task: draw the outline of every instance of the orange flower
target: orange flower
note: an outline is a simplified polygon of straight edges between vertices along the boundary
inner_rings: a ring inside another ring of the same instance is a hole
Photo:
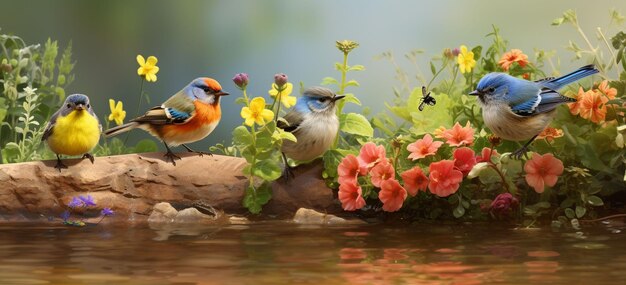
[[[442,134],[446,141],[450,146],[454,146],[456,147],[466,145],[471,145],[474,140],[474,129],[470,125],[469,120],[463,128],[457,121],[452,129],[446,130]]]
[[[337,169],[339,178],[338,179],[339,184],[351,183],[356,183],[357,179],[357,176],[366,174],[366,169],[361,167],[356,156],[350,154],[343,158]]]
[[[590,90],[590,91],[585,92],[582,100],[580,103],[580,116],[593,122],[598,124],[603,121],[606,117],[607,109],[606,102],[608,102],[608,98],[600,93],[596,92]]]
[[[393,165],[386,161],[378,164],[372,168],[370,172],[372,184],[376,187],[381,187],[382,182],[391,179],[395,179],[395,171]]]
[[[490,147],[484,147],[482,150],[480,155],[478,156],[476,156],[476,161],[477,163],[482,162],[491,162],[491,157],[494,156],[499,156],[499,154],[497,151],[497,150],[489,148]]]
[[[549,142],[551,142],[556,138],[562,137],[564,134],[563,130],[547,126],[536,138],[537,139],[544,139],[544,138]]]
[[[609,87],[608,80],[605,80],[601,82],[597,88],[597,90],[601,92],[603,94],[608,97],[609,100],[614,100],[617,94],[617,90],[614,88]]]
[[[382,182],[381,189],[378,195],[379,199],[383,202],[383,210],[389,212],[394,212],[400,209],[403,203],[407,196],[407,191],[401,186],[397,180],[393,179],[389,179]]]
[[[525,179],[529,186],[533,187],[537,193],[543,193],[545,186],[551,187],[555,185],[559,176],[563,173],[564,167],[562,161],[556,158],[551,154],[549,153],[542,155],[533,152],[531,160],[527,161],[524,166],[524,170],[526,173]]]
[[[525,67],[528,63],[528,56],[524,54],[521,50],[517,49],[513,49],[510,51],[505,53],[499,61],[498,63],[504,71],[508,71],[510,67],[511,67],[513,63],[517,63],[520,67]]]
[[[362,196],[362,190],[360,186],[356,183],[347,183],[341,184],[339,188],[338,197],[342,204],[342,208],[347,211],[354,211],[363,207],[366,203]]]
[[[412,196],[416,196],[418,191],[426,191],[428,186],[429,181],[427,176],[423,172],[423,170],[419,167],[415,167],[405,171],[400,174],[403,180],[406,189],[408,193]]]
[[[362,167],[367,167],[368,170],[375,166],[378,163],[382,161],[386,161],[386,152],[384,146],[377,146],[374,142],[369,142],[363,145],[357,158]]]
[[[430,155],[435,155],[440,146],[444,143],[443,142],[433,141],[431,134],[426,134],[423,138],[416,141],[416,142],[412,143],[407,146],[407,150],[412,153],[407,157],[414,161],[418,159],[423,158]]]
[[[454,193],[458,190],[460,184],[463,178],[463,173],[456,169],[455,170],[454,161],[450,160],[442,160],[438,162],[431,163],[429,167],[429,173],[430,171],[429,179],[430,179],[428,187],[430,192],[440,197],[446,197]]]
[[[585,93],[582,87],[579,87],[578,94],[577,92],[576,99],[577,101],[572,103],[568,103],[568,106],[572,115],[577,115],[581,112],[580,111],[581,102],[584,96],[584,92]]]

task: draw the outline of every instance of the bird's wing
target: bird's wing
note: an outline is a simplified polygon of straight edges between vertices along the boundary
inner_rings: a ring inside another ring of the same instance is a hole
[[[515,81],[511,81],[508,87],[508,92],[505,96],[505,98],[513,112],[519,115],[529,115],[534,113],[535,109],[539,104],[541,100],[540,93],[541,90],[537,84],[537,83],[519,79],[515,79]]]
[[[60,109],[52,115],[48,123],[47,124],[41,139],[43,141],[47,140],[47,138],[51,136],[53,132],[53,129],[56,123],[56,121],[58,117],[60,114]]]
[[[144,115],[134,119],[132,121],[140,123],[147,123],[155,125],[180,124],[185,123],[195,115],[195,106],[192,99],[180,92],[170,98],[160,106],[155,107],[146,112]]]
[[[557,106],[565,103],[576,102],[576,99],[564,96],[553,90],[548,88],[543,88],[540,94],[541,100],[535,109],[534,113],[536,114],[548,112],[554,110]]]
[[[285,122],[279,120],[277,124],[277,127],[282,129],[287,132],[296,133],[300,125],[304,118],[304,117],[300,112],[290,111],[289,113],[285,115],[284,119],[288,122],[288,125],[284,123]]]

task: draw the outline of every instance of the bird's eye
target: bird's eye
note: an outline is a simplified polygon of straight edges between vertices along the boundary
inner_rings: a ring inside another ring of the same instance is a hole
[[[496,88],[495,90],[495,87],[489,87],[487,90],[488,93],[492,93],[495,92]]]
[[[71,108],[71,104],[68,103],[66,106],[68,107],[66,108]]]
[[[319,102],[323,102],[327,101],[328,98],[324,97],[322,97],[318,99]]]
[[[90,108],[90,104],[87,104],[87,108]]]

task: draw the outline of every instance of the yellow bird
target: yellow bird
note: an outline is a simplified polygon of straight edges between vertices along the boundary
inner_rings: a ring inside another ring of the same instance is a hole
[[[93,110],[86,95],[80,94],[74,94],[67,97],[62,107],[56,112],[52,116],[45,129],[42,140],[46,142],[50,148],[57,156],[57,163],[55,167],[60,171],[68,167],[61,162],[60,155],[67,155],[72,156],[79,155],[83,155],[83,158],[88,158],[93,164],[94,158],[89,152],[98,144],[102,129],[98,119]]]

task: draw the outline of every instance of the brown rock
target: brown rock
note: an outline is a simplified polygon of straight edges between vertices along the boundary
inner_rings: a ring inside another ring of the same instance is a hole
[[[241,203],[248,180],[241,172],[246,163],[244,159],[217,155],[200,157],[194,154],[181,153],[182,160],[175,166],[164,161],[162,153],[145,153],[103,157],[97,157],[93,166],[88,160],[72,159],[63,161],[70,167],[60,172],[53,167],[56,161],[43,161],[0,165],[0,219],[37,218],[44,216],[58,216],[75,195],[92,195],[99,208],[108,207],[116,211],[116,219],[125,218],[132,221],[146,220],[156,203],[168,202],[180,209],[189,207],[195,202],[200,201],[230,214],[247,214]],[[335,200],[331,189],[327,188],[321,176],[322,166],[320,161],[295,169],[296,178],[288,182],[276,182],[273,186],[273,198],[264,208],[262,214],[290,218],[299,207],[306,207],[329,213],[339,213],[341,209]]]
[[[298,224],[311,225],[330,225],[353,224],[360,224],[365,222],[358,220],[348,220],[329,214],[325,213],[321,213],[311,209],[301,208],[298,209],[293,218],[293,221]]]

